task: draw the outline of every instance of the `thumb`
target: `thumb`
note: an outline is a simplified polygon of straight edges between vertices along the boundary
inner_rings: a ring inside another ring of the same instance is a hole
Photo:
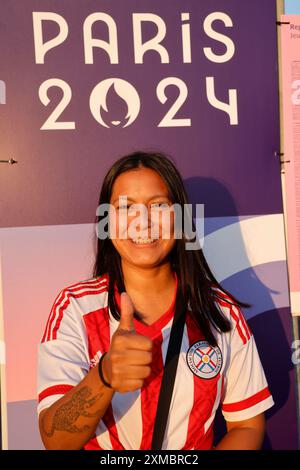
[[[134,314],[134,307],[130,297],[129,296],[126,292],[122,292],[120,301],[121,303],[121,314],[119,326],[119,329],[130,331],[135,331],[134,320],[133,322]]]

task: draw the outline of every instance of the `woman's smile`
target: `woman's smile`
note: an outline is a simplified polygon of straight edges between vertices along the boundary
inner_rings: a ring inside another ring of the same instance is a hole
[[[131,242],[137,247],[143,247],[143,248],[151,246],[151,247],[157,245],[159,241],[158,239],[146,238],[139,238],[135,239],[130,239]]]

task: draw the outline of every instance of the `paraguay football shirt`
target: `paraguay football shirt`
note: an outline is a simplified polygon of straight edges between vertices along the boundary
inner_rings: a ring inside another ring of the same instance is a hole
[[[217,342],[217,347],[210,346],[203,335],[188,308],[165,436],[162,449],[211,449],[213,441],[213,425],[216,411],[220,405],[225,420],[230,421],[245,420],[265,411],[274,404],[259,356],[254,338],[240,308],[231,304],[229,299],[219,288],[214,288],[216,303],[232,324],[232,331],[220,334],[213,329]],[[92,367],[96,366],[102,354],[109,349],[111,338],[120,323],[111,314],[108,308],[108,276],[104,276],[78,283],[62,290],[54,301],[38,351],[38,413],[50,406],[81,381]],[[174,313],[176,296],[175,294],[171,306],[159,319],[149,326],[134,318],[136,332],[153,339],[153,357],[150,376],[145,380],[142,388],[133,392],[121,393],[115,392],[105,414],[98,424],[94,437],[85,445],[85,449],[124,450],[137,449],[150,450],[158,400]],[[116,290],[116,302],[120,305],[120,295]]]

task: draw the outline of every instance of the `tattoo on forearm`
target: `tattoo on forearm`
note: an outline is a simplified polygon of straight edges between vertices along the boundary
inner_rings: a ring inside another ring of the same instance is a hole
[[[42,418],[42,427],[43,431],[47,437],[52,437],[55,431],[64,431],[72,433],[78,433],[86,431],[91,427],[85,424],[82,428],[75,425],[76,421],[80,416],[89,417],[96,417],[98,412],[90,413],[87,410],[99,399],[103,396],[103,393],[99,393],[93,397],[89,398],[92,394],[90,387],[84,387],[73,394],[72,398],[67,402],[59,407],[54,414],[52,421],[51,429],[48,433],[45,428],[44,415]]]

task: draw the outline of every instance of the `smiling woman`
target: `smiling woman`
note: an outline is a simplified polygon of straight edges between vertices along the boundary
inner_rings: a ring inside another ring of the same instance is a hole
[[[178,228],[183,227],[182,214],[190,218],[189,222],[194,229],[193,220],[187,211],[174,211],[175,205],[182,208],[188,201],[180,174],[170,159],[163,154],[138,152],[120,158],[108,172],[103,181],[98,207],[109,205],[109,232],[113,237],[98,237],[94,273],[91,279],[63,289],[54,302],[39,350],[39,420],[41,436],[47,449],[151,449],[159,415],[161,395],[171,377],[164,373],[168,366],[170,343],[174,346],[173,333],[181,320],[182,330],[177,339],[178,358],[170,395],[170,411],[162,441],[162,449],[211,449],[213,445],[213,427],[216,410],[221,406],[228,432],[218,445],[218,449],[259,449],[264,435],[264,413],[273,403],[253,336],[241,310],[248,305],[240,302],[220,286],[212,273],[198,243],[193,250],[186,250],[187,237],[184,231],[178,237]],[[103,214],[97,217],[98,225],[103,220]]]

